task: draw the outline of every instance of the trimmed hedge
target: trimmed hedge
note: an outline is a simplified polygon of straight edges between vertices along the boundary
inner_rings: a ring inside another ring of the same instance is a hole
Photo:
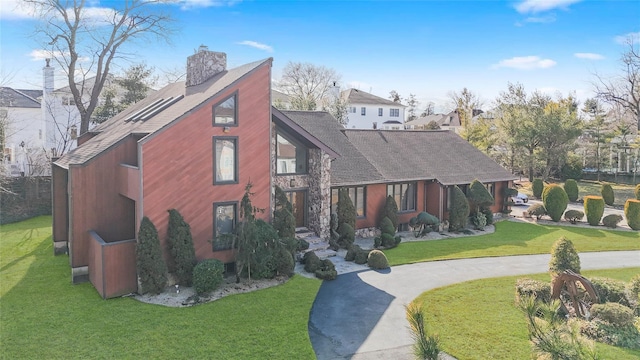
[[[604,201],[602,197],[596,196],[584,196],[584,210],[588,223],[593,226],[598,226],[602,217],[604,213]]]
[[[634,299],[633,294],[627,291],[625,282],[614,279],[598,277],[595,277],[589,280],[598,294],[600,304],[601,303],[609,302],[614,303],[619,303],[634,310],[637,305],[637,299]]]
[[[367,263],[370,268],[375,269],[384,269],[389,268],[389,264],[385,254],[382,251],[378,250],[372,250],[370,253],[369,251]]]
[[[572,242],[564,237],[562,237],[553,244],[551,251],[551,258],[549,264],[549,271],[553,274],[559,274],[566,270],[570,270],[576,273],[580,273],[581,266],[580,265],[580,259],[577,252],[574,247]]]
[[[601,194],[604,201],[607,205],[611,206],[614,204],[615,198],[613,189],[610,184],[603,184],[601,188]]]
[[[543,203],[547,212],[547,215],[551,217],[552,221],[556,222],[560,221],[567,207],[569,199],[566,193],[562,187],[556,184],[551,184],[545,189],[543,197]]]
[[[634,321],[634,312],[629,308],[616,302],[609,302],[602,304],[593,304],[590,310],[591,314],[594,318],[610,323],[609,324],[622,327],[625,326],[632,325]]]
[[[624,209],[624,213],[628,224],[631,229],[636,230],[640,230],[640,200],[634,199],[628,199],[625,203]]]
[[[541,179],[537,178],[533,180],[532,187],[533,196],[536,198],[540,199],[542,197],[542,193],[544,189],[544,183]]]
[[[197,264],[193,270],[193,284],[195,291],[199,294],[207,293],[216,289],[223,281],[224,265],[220,260],[214,259],[207,259]]]
[[[569,201],[573,202],[577,201],[577,200],[579,196],[579,191],[577,182],[573,179],[567,179],[564,185],[564,189],[567,194]]]
[[[618,224],[618,223],[622,221],[622,216],[617,214],[611,214],[606,216],[602,219],[602,223],[607,227],[612,228],[616,228]]]
[[[531,279],[526,278],[522,278],[517,280],[516,285],[516,300],[519,301],[524,298],[531,296],[536,300],[548,303],[551,298],[551,287],[549,283]]]
[[[138,242],[136,245],[136,262],[138,277],[142,294],[149,293],[153,293],[158,294],[163,291],[167,281],[167,267],[162,252],[159,241],[157,229],[150,219],[146,216],[142,219],[138,235]]]
[[[637,200],[640,200],[640,184],[637,184],[634,191],[635,196]]]
[[[572,224],[576,224],[579,220],[580,222],[584,216],[584,212],[577,210],[569,210],[565,212],[564,217],[564,218]]]
[[[543,204],[538,203],[530,205],[527,211],[531,216],[535,216],[538,220],[543,216],[547,214],[546,210]]]
[[[460,231],[466,227],[467,222],[470,210],[468,202],[466,196],[460,188],[456,185],[452,187],[451,196],[451,206],[449,214],[449,232],[455,232]]]

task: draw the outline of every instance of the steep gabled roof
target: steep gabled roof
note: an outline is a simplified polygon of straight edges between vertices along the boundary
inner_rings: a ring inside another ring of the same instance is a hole
[[[151,134],[178,120],[200,106],[219,93],[256,69],[265,64],[271,64],[272,58],[269,58],[224,71],[214,76],[202,84],[186,88],[184,82],[179,82],[168,85],[128,108],[95,128],[90,132],[98,134],[81,146],[68,153],[54,163],[66,169],[70,164],[83,164],[132,134],[141,135]],[[149,116],[142,119],[138,117],[133,117],[135,121],[130,120],[133,116],[162,101],[173,102],[170,106],[158,112],[151,112]]]
[[[456,111],[452,111],[447,114],[435,114],[423,116],[411,121],[407,121],[406,125],[420,126],[429,124],[432,120],[440,126],[461,126],[459,116]]]
[[[40,102],[36,99],[43,94],[41,90],[21,90],[15,89],[8,87],[0,87],[0,106],[4,107],[21,108],[40,108]]]
[[[351,104],[363,104],[382,105],[395,106],[405,108],[406,106],[402,104],[394,102],[390,100],[356,89],[351,88],[344,91],[340,94]]]
[[[407,131],[344,129],[329,113],[317,111],[283,111],[283,113],[340,155],[331,164],[331,186],[342,186],[377,183],[423,180],[436,180],[444,185],[467,184],[476,179],[482,182],[489,182],[515,180],[514,176],[466,141],[451,131]]]

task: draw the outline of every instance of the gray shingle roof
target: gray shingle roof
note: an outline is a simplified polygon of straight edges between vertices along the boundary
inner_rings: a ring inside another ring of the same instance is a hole
[[[347,99],[350,104],[362,104],[387,105],[396,106],[404,108],[406,107],[405,105],[398,103],[392,101],[357,89],[348,89],[342,92],[342,96]]]
[[[79,147],[68,153],[54,163],[66,169],[71,164],[83,164],[122,140],[131,134],[150,134],[155,132],[186,115],[235,82],[264,64],[270,64],[273,59],[269,58],[224,71],[216,75],[202,84],[186,88],[184,82],[179,82],[168,85],[135,104],[92,130],[98,134]],[[131,115],[141,110],[160,99],[185,96],[173,105],[144,121],[124,121]]]
[[[454,111],[447,114],[434,114],[421,117],[411,121],[407,121],[406,125],[420,126],[429,124],[431,121],[435,121],[438,125],[443,126],[460,126],[460,119],[458,114]]]
[[[506,181],[516,179],[510,173],[456,134],[450,131],[408,131],[345,129],[329,113],[314,111],[282,111],[287,116],[325,144],[341,155],[332,162],[331,169],[332,186],[340,186],[373,183],[425,180],[435,179],[444,185],[467,184],[476,179],[483,182]]]
[[[36,99],[43,94],[41,90],[21,90],[15,89],[8,87],[0,87],[0,106],[4,107],[27,108],[40,108],[40,102]]]

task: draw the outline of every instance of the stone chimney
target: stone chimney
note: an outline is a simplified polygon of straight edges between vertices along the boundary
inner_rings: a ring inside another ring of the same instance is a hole
[[[221,72],[226,70],[226,53],[209,51],[207,46],[201,45],[198,50],[197,53],[187,58],[187,65],[186,86],[188,87],[204,83],[212,77]]]

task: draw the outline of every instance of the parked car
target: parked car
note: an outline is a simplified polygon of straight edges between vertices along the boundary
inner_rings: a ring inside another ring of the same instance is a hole
[[[517,196],[514,196],[510,198],[510,200],[513,204],[514,205],[524,205],[525,203],[522,199]]]
[[[517,196],[518,199],[522,200],[522,202],[527,203],[529,200],[528,195],[527,195],[523,193],[518,193]]]

